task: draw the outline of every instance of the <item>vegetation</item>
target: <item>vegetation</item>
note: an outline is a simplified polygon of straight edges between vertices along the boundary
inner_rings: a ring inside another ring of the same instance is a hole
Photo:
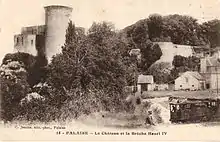
[[[0,74],[2,98],[2,116],[5,121],[11,121],[15,119],[23,120],[38,121],[65,120],[69,118],[77,118],[81,115],[88,114],[99,111],[109,111],[113,112],[124,111],[128,111],[129,105],[125,101],[126,94],[123,88],[128,85],[134,85],[137,81],[137,75],[140,73],[153,75],[156,83],[168,83],[174,80],[180,72],[191,70],[198,70],[199,63],[199,59],[195,57],[189,57],[175,56],[172,64],[175,68],[171,69],[171,64],[160,62],[156,62],[162,55],[161,49],[154,41],[170,41],[177,44],[198,45],[211,45],[212,49],[220,44],[218,39],[220,35],[219,29],[220,21],[215,20],[200,24],[193,18],[189,16],[173,15],[163,16],[154,14],[120,31],[116,31],[113,24],[106,22],[98,23],[94,23],[87,32],[82,28],[78,28],[70,21],[66,34],[66,40],[61,53],[53,57],[52,62],[48,64],[43,50],[39,50],[37,57],[24,53],[7,54],[3,60],[0,70]],[[140,49],[141,59],[137,58],[137,55],[129,55],[130,49]]]
[[[19,111],[17,111],[19,107],[20,100],[30,91],[30,87],[27,81],[28,75],[28,74],[25,68],[24,69],[25,64],[17,61],[9,61],[5,59],[1,67],[0,68],[1,93],[1,100],[2,98],[1,104],[2,112],[1,110],[2,115],[1,115],[4,120],[10,121],[12,120],[19,115]],[[10,55],[6,56],[8,58],[9,56]]]
[[[141,20],[130,26],[123,29],[123,32],[129,37],[133,39],[135,43],[137,43],[144,40],[158,41],[165,42],[172,42],[176,44],[193,45],[209,45],[213,48],[220,45],[219,40],[218,40],[220,36],[220,20],[215,19],[204,23],[203,24],[199,24],[195,18],[188,16],[179,15],[177,14],[165,16],[162,16],[158,14],[152,14],[146,19]]]
[[[199,71],[200,59],[194,56],[189,56],[188,58],[178,55],[177,55],[173,57],[175,58],[174,59],[172,63],[174,67],[171,71],[169,77],[169,79],[171,82],[175,80],[179,75],[179,73],[182,73],[188,71]]]
[[[170,83],[170,76],[172,67],[170,63],[166,62],[158,62],[160,63],[156,63],[151,66],[148,70],[147,74],[153,75],[155,83],[160,84],[166,83]]]

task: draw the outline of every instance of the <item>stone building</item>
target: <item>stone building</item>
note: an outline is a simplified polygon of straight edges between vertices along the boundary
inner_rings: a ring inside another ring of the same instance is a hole
[[[137,89],[138,92],[151,91],[155,90],[154,89],[153,86],[154,88],[154,79],[152,75],[144,75],[142,74],[138,76]]]
[[[37,53],[38,49],[42,48],[43,49],[45,45],[45,30],[46,26],[44,25],[40,25],[42,26],[23,27],[21,30],[21,34],[15,35],[14,38],[14,51],[17,52],[23,52],[28,53],[33,55],[37,55]]]
[[[21,30],[21,34],[15,35],[14,38],[14,51],[17,52],[25,52],[33,55],[37,55],[39,49],[44,52],[49,61],[50,61],[51,57],[56,54],[61,52],[61,46],[63,46],[65,41],[65,37],[67,26],[68,28],[68,23],[71,16],[72,10],[72,8],[65,6],[56,5],[52,5],[50,6],[46,6],[45,9],[45,25],[33,26],[27,27],[23,27]]]
[[[219,55],[217,54],[215,54],[212,56],[205,57],[200,60],[200,73],[205,77],[206,81],[206,88],[209,89],[219,89],[220,87],[220,64]]]
[[[187,71],[182,74],[176,79],[175,80],[175,90],[191,90],[189,91],[204,90],[205,88],[205,80],[202,75],[198,72],[192,71]]]

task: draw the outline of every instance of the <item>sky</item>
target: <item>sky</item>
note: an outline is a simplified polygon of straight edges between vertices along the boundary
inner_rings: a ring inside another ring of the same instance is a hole
[[[209,20],[216,19],[220,19],[220,0],[0,0],[0,60],[8,53],[13,52],[13,47],[14,43],[13,38],[14,34],[20,34],[21,27],[44,24],[44,6],[52,5],[56,4],[61,5],[70,6],[73,8],[72,17],[73,22],[78,26],[82,27],[89,28],[93,22],[109,21],[113,23],[117,29],[121,29],[127,26],[132,24],[141,19],[147,18],[150,14],[157,13],[163,15],[174,14],[189,15],[197,18],[199,22],[203,22]]]

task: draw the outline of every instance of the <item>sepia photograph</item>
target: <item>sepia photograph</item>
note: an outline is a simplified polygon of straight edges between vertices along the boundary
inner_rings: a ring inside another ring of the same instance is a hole
[[[220,121],[220,0],[128,0],[12,0],[0,0],[0,141],[174,141],[219,141]]]

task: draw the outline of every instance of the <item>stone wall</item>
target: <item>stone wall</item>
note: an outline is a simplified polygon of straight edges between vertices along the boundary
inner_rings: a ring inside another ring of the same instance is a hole
[[[175,55],[180,55],[186,57],[192,56],[194,51],[193,52],[193,48],[192,46],[184,45],[180,45],[174,44],[171,42],[154,42],[157,43],[159,45],[162,51],[162,55],[159,61],[157,62],[172,62]]]

